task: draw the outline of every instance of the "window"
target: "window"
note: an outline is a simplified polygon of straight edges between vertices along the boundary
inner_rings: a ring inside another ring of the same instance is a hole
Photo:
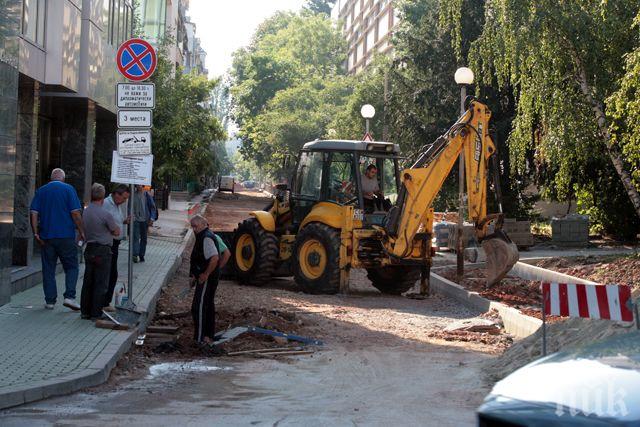
[[[365,156],[360,156],[360,167],[363,178],[366,170],[369,165],[375,165],[377,169],[376,179],[378,183],[380,190],[383,194],[384,198],[389,200],[394,205],[397,199],[398,189],[395,172],[395,168],[397,160],[388,158],[377,158]]]
[[[389,25],[389,15],[388,13],[384,13],[384,14],[380,16],[378,24],[378,39],[382,38],[383,37],[388,33]]]
[[[382,172],[382,190],[384,194],[385,198],[389,198],[391,202],[395,204],[397,197],[398,193],[397,182],[395,172],[395,164],[398,160],[390,159],[384,159],[383,163]]]
[[[356,181],[354,171],[354,163],[353,154],[347,153],[333,153],[329,173],[329,193],[328,200],[343,204],[348,203],[353,203],[358,194]]]
[[[140,13],[142,28],[145,37],[154,42],[157,41],[164,36],[165,32],[166,4],[166,0],[140,0]]]
[[[118,20],[119,0],[109,0],[109,15],[108,36],[108,40],[110,44],[114,45],[118,45]]]
[[[46,0],[23,0],[22,21],[22,35],[30,41],[35,43],[40,46],[44,46],[45,32]]]
[[[367,50],[371,50],[374,47],[375,43],[375,32],[372,28],[367,34]]]
[[[120,0],[118,12],[119,17],[118,34],[118,45],[119,45],[126,40],[126,29],[127,25],[126,18],[126,11],[125,7],[124,0]]]
[[[111,9],[111,0],[104,0],[102,4],[103,5],[102,12],[102,27],[103,31],[102,36],[105,41],[109,42],[110,38],[110,28],[109,26],[111,21],[110,17]]]
[[[296,186],[298,195],[319,200],[321,192],[322,173],[324,153],[314,152],[315,153],[303,152],[301,155],[298,169],[298,173]]]

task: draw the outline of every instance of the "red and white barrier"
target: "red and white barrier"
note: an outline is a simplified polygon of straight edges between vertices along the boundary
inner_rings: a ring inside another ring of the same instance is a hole
[[[544,314],[568,317],[576,317],[596,319],[607,319],[621,321],[633,321],[633,313],[631,309],[631,291],[629,286],[550,283],[542,282],[542,293],[544,305]]]

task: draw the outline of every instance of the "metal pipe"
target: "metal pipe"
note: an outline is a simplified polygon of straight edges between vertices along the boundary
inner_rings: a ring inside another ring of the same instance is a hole
[[[464,195],[464,181],[465,177],[464,164],[464,151],[461,151],[459,158],[459,206],[458,213],[457,236],[457,277],[459,284],[462,281],[464,273],[464,253],[463,230],[463,217]],[[465,112],[465,108],[464,104],[466,96],[466,85],[461,85],[461,96],[460,111],[461,117]]]

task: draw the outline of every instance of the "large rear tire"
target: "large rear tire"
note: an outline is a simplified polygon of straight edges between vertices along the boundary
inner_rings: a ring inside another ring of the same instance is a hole
[[[411,289],[420,278],[420,268],[411,266],[387,266],[367,269],[367,277],[378,290],[384,294],[399,295]]]
[[[340,269],[339,255],[340,247],[340,238],[339,231],[322,223],[310,223],[297,234],[293,250],[293,268],[295,280],[303,292],[313,294],[334,294],[339,291]]]
[[[234,241],[232,255],[235,267],[238,282],[242,284],[258,286],[263,284],[270,279],[277,265],[278,259],[278,239],[274,234],[264,230],[255,218],[250,218],[239,224],[234,236]]]

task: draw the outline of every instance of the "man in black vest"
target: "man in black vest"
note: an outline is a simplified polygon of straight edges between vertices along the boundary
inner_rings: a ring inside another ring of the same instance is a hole
[[[198,343],[212,344],[214,340],[215,318],[215,309],[214,298],[218,283],[221,268],[226,262],[230,256],[229,249],[220,247],[220,242],[215,234],[209,229],[206,219],[200,215],[196,215],[189,221],[195,233],[195,243],[191,254],[190,277],[196,281],[196,287],[191,308],[194,325],[194,339]]]

